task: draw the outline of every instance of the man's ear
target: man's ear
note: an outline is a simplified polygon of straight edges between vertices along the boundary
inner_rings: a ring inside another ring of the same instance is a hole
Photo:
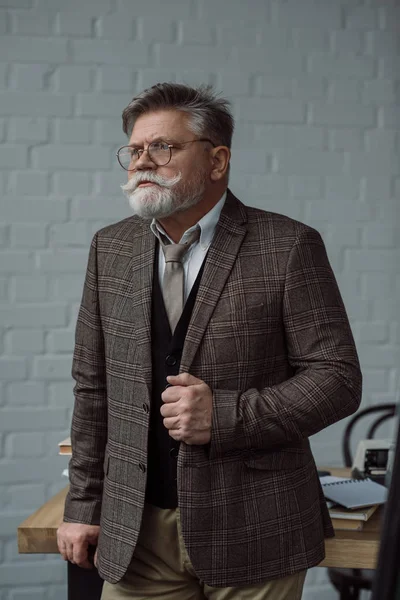
[[[213,181],[217,181],[221,179],[226,175],[229,165],[231,153],[228,147],[224,146],[218,146],[212,150],[211,155],[212,168],[210,176]]]

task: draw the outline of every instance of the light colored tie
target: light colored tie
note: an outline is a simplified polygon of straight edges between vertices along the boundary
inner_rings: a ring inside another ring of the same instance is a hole
[[[181,244],[176,244],[170,243],[165,236],[160,235],[160,240],[165,259],[165,267],[163,281],[163,294],[164,302],[172,333],[173,333],[182,313],[184,305],[184,270],[182,261],[184,256],[193,243],[197,242],[200,236],[200,228],[196,228],[188,237],[185,243]]]

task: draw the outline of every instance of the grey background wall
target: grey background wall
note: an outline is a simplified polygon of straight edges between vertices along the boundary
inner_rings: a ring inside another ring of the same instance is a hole
[[[164,79],[191,83],[210,82],[232,100],[238,124],[234,140],[231,189],[247,204],[287,214],[317,228],[323,235],[352,323],[365,378],[364,405],[395,400],[399,365],[400,334],[399,215],[400,211],[399,2],[388,0],[145,0],[0,0],[0,428],[0,600],[59,600],[65,597],[65,564],[58,556],[18,556],[15,538],[16,525],[67,482],[60,477],[67,461],[57,455],[57,442],[68,434],[73,402],[70,372],[74,330],[91,235],[100,227],[130,214],[119,187],[125,178],[115,159],[115,150],[124,143],[119,114],[135,92]],[[318,463],[340,464],[340,438],[345,423],[341,422],[311,440]],[[305,600],[335,599],[323,569],[313,569],[307,579]]]

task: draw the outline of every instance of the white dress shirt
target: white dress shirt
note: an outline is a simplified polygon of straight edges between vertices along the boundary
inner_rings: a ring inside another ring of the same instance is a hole
[[[216,205],[193,226],[184,232],[179,243],[184,243],[190,233],[199,227],[200,229],[200,239],[192,245],[183,258],[184,278],[184,301],[186,302],[188,296],[196,279],[213,238],[220,214],[226,199],[227,194],[226,191]],[[162,288],[165,265],[165,261],[162,248],[160,243],[159,248],[159,266],[158,270],[160,286]],[[168,238],[171,243],[173,243],[160,224],[154,218],[150,226],[153,233],[159,240],[159,232]]]

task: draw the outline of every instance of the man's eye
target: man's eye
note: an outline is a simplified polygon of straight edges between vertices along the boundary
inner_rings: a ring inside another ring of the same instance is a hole
[[[158,151],[169,151],[169,145],[165,142],[155,142],[151,144],[151,150]]]
[[[130,148],[130,154],[131,158],[138,158],[139,154],[139,149],[137,148]]]

